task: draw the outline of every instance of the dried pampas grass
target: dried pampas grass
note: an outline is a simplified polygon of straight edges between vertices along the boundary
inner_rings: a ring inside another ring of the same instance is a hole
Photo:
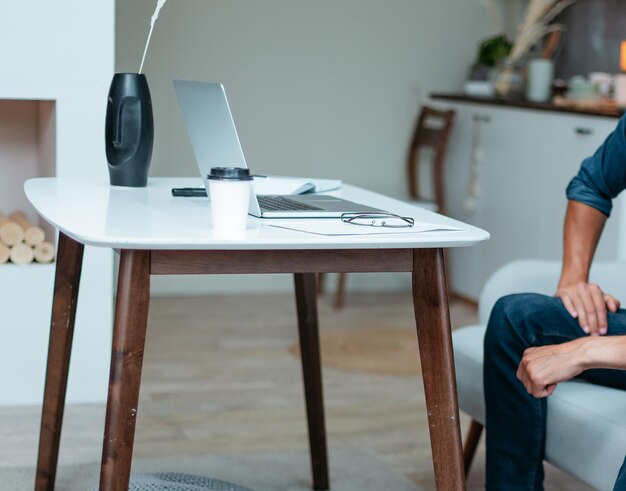
[[[509,59],[510,65],[502,73],[495,86],[496,90],[499,94],[505,94],[509,91],[513,66],[519,63],[522,59],[541,38],[554,31],[562,30],[564,26],[556,24],[550,24],[558,14],[576,1],[574,0],[530,0],[527,6],[523,21],[520,25],[518,31]]]
[[[151,18],[150,30],[145,46],[140,66],[139,73],[142,73],[144,63],[148,48],[156,21],[158,19],[160,11],[165,4],[167,0],[158,0],[156,8],[154,13]]]
[[[574,3],[575,0],[531,0],[528,5],[524,19],[519,28],[518,33],[511,54],[510,59],[512,63],[517,63],[532,47],[541,38],[551,32],[557,30],[562,30],[564,26],[558,25],[550,25],[550,22],[567,7]]]
[[[499,10],[493,2],[493,0],[478,0],[481,5],[485,8],[495,27],[498,32],[504,32],[504,23],[501,11]]]

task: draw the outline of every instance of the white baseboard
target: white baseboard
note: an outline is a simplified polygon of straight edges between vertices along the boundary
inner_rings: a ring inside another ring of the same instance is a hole
[[[238,294],[288,293],[293,291],[293,281],[291,275],[216,275],[212,276],[155,276],[151,278],[151,296],[198,296],[205,295]],[[407,273],[350,273],[347,279],[347,290],[355,292],[362,291],[396,291],[411,290],[411,276]],[[336,290],[337,274],[327,274],[325,280],[326,290],[330,292]]]

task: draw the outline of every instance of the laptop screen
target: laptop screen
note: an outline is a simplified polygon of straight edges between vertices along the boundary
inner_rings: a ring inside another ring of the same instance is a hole
[[[192,145],[195,157],[203,179],[207,176],[212,167],[247,167],[246,162],[223,86],[218,83],[214,83],[174,80],[174,85],[190,141]]]

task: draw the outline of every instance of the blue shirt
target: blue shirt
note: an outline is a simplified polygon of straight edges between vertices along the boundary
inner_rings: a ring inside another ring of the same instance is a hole
[[[603,144],[594,155],[584,160],[578,173],[568,185],[566,193],[568,199],[583,203],[597,209],[608,217],[612,209],[612,201],[622,190],[626,189],[626,113],[620,120],[616,129],[611,133]]]

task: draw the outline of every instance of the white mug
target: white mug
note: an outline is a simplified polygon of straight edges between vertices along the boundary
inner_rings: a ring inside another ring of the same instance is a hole
[[[615,76],[615,101],[619,108],[626,108],[626,74],[619,74]]]
[[[614,81],[613,75],[608,73],[600,72],[593,72],[589,74],[589,80],[596,88],[599,95],[606,98],[610,96],[611,91]]]
[[[527,99],[533,102],[546,102],[550,99],[552,82],[554,75],[554,64],[551,59],[538,58],[530,61],[528,66]]]

